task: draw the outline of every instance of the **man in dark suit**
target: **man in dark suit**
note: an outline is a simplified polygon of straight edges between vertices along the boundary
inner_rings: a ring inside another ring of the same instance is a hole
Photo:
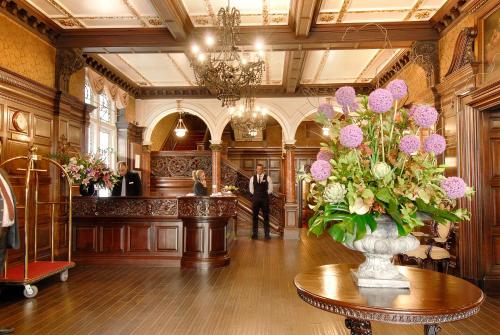
[[[140,178],[138,174],[134,172],[129,171],[128,167],[126,162],[120,161],[122,162],[118,162],[118,170],[120,177],[117,182],[114,186],[112,192],[112,196],[138,196],[142,195],[142,187]]]
[[[258,216],[261,209],[262,209],[264,220],[264,232],[266,241],[270,239],[269,210],[269,196],[273,191],[273,183],[270,177],[264,173],[263,165],[259,163],[256,167],[256,174],[250,178],[249,187],[249,192],[253,195],[252,200],[253,222],[252,239],[258,239]]]
[[[14,194],[9,182],[7,173],[2,169],[0,169],[0,217],[2,220],[0,226],[0,269],[3,269],[5,254],[7,248],[19,249],[20,245],[18,224],[17,220],[16,205]],[[13,332],[14,328],[0,328],[0,334],[9,334]]]

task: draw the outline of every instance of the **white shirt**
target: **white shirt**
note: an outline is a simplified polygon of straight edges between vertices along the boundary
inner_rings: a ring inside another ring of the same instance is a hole
[[[273,191],[273,183],[270,176],[268,174],[267,178],[268,186],[268,194],[271,194]],[[253,175],[250,179],[249,186],[249,190],[251,194],[254,194],[254,190],[253,181],[254,176]],[[256,181],[259,183],[261,182],[264,176],[264,174],[259,174],[261,175],[257,175],[258,180]]]
[[[122,179],[121,192],[121,196],[126,196],[126,179],[124,175]]]
[[[5,186],[3,187],[7,190],[7,194],[2,193],[3,203],[3,214],[1,227],[8,227],[14,224],[14,219],[9,219],[9,214],[12,214],[12,217],[14,217],[14,213],[9,213],[8,202],[13,203],[12,195],[11,195],[9,191],[10,189],[8,183],[3,177],[0,173],[0,182]]]

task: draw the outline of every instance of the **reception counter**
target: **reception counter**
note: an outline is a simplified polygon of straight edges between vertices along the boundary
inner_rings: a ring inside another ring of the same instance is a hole
[[[220,204],[216,198],[207,197],[200,206],[190,207],[189,201],[184,202],[178,198],[158,197],[86,197],[74,196],[73,201],[73,247],[75,260],[79,263],[106,264],[136,264],[166,266],[181,266],[181,259],[188,243],[187,250],[194,251],[193,247],[198,243],[198,238],[186,238],[183,227],[183,217],[179,213],[189,213],[189,210],[199,210],[209,215],[223,213],[228,213],[229,207],[215,208]],[[232,210],[233,216],[229,218],[226,226],[224,240],[228,250],[234,237],[235,212],[236,206]],[[227,197],[220,197],[223,205],[227,202],[235,203],[235,198]],[[214,246],[219,244],[211,237]],[[186,262],[187,266],[192,266],[191,262]],[[205,207],[209,209],[208,213],[204,211]],[[204,248],[210,244],[203,244]],[[185,197],[195,199],[198,197]],[[207,207],[203,204],[209,203]]]
[[[181,262],[181,267],[208,268],[226,266],[230,262],[228,241],[227,236],[232,234],[227,233],[232,229],[230,223],[232,219],[236,216],[237,202],[237,198],[224,196],[212,197],[182,196],[178,198],[178,217],[183,221],[183,252]]]

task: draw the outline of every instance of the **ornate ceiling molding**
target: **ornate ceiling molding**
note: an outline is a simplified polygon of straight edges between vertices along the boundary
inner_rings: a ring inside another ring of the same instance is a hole
[[[287,90],[285,85],[273,85],[259,86],[256,90],[256,96],[261,97],[279,97],[316,96],[332,96],[337,88],[338,88],[347,84],[343,83],[342,84],[314,85],[299,85],[295,91],[291,92]],[[160,99],[165,98],[169,99],[182,98],[200,98],[198,99],[214,98],[215,96],[206,89],[201,87],[140,87],[137,98],[144,99]],[[370,83],[354,83],[356,84],[351,84],[359,94],[368,94],[373,88]]]
[[[115,73],[113,67],[109,65],[103,60],[99,57],[95,55],[83,54],[83,58],[85,59],[85,63],[90,67],[118,86],[131,94],[131,95],[136,96],[139,94],[139,89],[137,85],[133,83],[119,75]]]
[[[474,13],[475,12],[488,2],[488,0],[449,0],[447,4],[446,4],[431,18],[430,22],[437,31],[442,35],[446,34],[449,29],[466,16]]]
[[[407,65],[411,59],[410,57],[411,51],[410,49],[406,49],[402,51],[388,64],[385,67],[380,73],[373,81],[374,86],[378,87],[382,87]]]
[[[62,30],[55,23],[29,4],[22,0],[0,0],[0,13],[5,13],[8,17],[13,18],[31,31],[35,33],[43,39],[53,44],[55,44],[57,38]]]
[[[81,49],[59,48],[56,52],[56,63],[55,67],[56,77],[56,89],[68,93],[69,83],[71,75],[84,67],[85,61],[82,55]]]

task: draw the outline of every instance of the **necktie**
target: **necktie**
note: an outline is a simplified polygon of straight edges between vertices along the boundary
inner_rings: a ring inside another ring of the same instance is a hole
[[[126,196],[126,179],[127,178],[123,177],[122,182],[121,192],[121,196]]]

